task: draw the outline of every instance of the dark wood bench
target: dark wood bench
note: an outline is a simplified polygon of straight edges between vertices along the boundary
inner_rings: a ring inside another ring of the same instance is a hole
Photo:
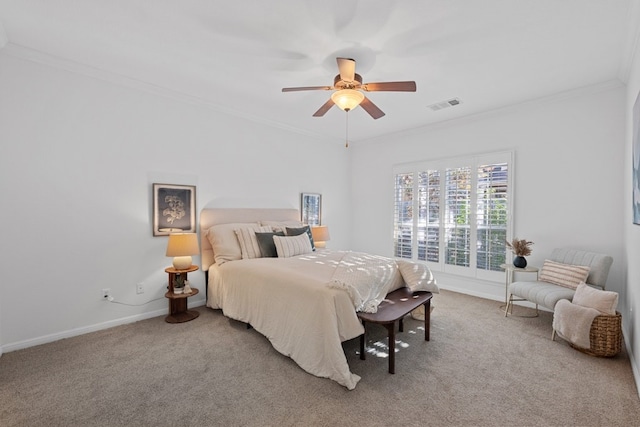
[[[376,313],[370,313],[358,312],[357,314],[362,323],[365,331],[360,338],[360,359],[365,360],[366,322],[381,324],[388,330],[389,364],[389,373],[395,374],[395,322],[399,320],[399,332],[403,332],[403,318],[422,304],[425,308],[424,330],[425,336],[425,341],[430,341],[430,304],[432,296],[432,292],[419,291],[413,292],[406,287],[403,287],[388,294],[383,302],[380,304]]]

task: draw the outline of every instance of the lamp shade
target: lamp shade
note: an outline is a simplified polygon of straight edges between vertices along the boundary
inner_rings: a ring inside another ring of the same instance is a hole
[[[330,240],[330,236],[329,233],[328,228],[325,224],[325,226],[316,226],[311,228],[312,236],[314,241],[314,245],[320,248],[327,247],[325,242]]]
[[[349,111],[358,106],[364,99],[364,94],[359,91],[351,89],[343,89],[333,93],[331,96],[332,101],[340,108],[345,111]]]
[[[199,248],[196,233],[174,233],[169,235],[169,239],[167,244],[166,255],[168,257],[174,257],[173,264],[174,268],[180,270],[188,269],[191,265],[192,261],[191,255],[197,255],[199,252]]]

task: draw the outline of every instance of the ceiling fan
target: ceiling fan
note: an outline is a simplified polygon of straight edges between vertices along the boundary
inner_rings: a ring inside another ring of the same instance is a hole
[[[375,119],[382,117],[386,114],[360,91],[362,90],[369,92],[380,91],[389,91],[412,92],[416,92],[416,85],[415,81],[382,82],[376,83],[362,83],[362,78],[359,74],[355,73],[355,68],[356,60],[349,58],[344,58],[338,57],[337,60],[339,74],[335,76],[333,86],[319,86],[283,88],[281,92],[287,92],[313,90],[335,90],[330,99],[313,114],[314,117],[322,117],[334,104],[345,111],[349,111],[359,105],[370,115]]]

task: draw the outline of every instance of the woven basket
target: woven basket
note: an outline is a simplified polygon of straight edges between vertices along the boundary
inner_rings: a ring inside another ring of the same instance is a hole
[[[622,345],[621,314],[617,311],[615,315],[600,315],[595,317],[591,326],[590,333],[590,349],[580,348],[570,343],[571,347],[589,355],[601,357],[611,357],[616,355],[621,351]]]

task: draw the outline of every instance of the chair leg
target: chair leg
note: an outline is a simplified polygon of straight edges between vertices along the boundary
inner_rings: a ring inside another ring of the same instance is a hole
[[[507,317],[509,308],[512,303],[512,296],[510,293],[507,300],[507,303],[505,309],[505,317]]]
[[[555,341],[555,338],[556,332],[554,328],[552,331],[552,341]]]

